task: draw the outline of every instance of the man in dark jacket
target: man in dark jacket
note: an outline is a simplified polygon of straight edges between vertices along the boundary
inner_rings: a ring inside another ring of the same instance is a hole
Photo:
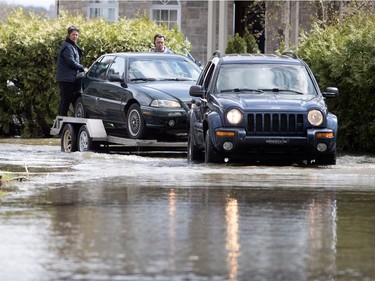
[[[79,29],[73,25],[68,28],[68,34],[64,42],[62,43],[57,61],[57,69],[56,80],[59,84],[61,99],[59,107],[59,116],[67,116],[70,104],[73,99],[73,94],[79,89],[76,80],[78,73],[85,71],[84,67],[80,64],[80,57],[83,53],[76,43],[78,39],[79,35]]]
[[[160,34],[155,34],[154,39],[154,46],[151,50],[151,52],[160,53],[166,53],[171,54],[174,52],[170,50],[164,45],[165,43],[165,36]]]

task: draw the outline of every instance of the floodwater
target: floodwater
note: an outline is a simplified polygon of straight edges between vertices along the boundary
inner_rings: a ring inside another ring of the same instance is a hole
[[[226,280],[230,281],[249,280],[312,280],[369,281],[375,279],[375,157],[341,155],[336,166],[315,167],[188,164],[184,157],[156,157],[85,152],[62,153],[56,139],[26,142],[15,140],[0,140],[0,174],[16,173],[25,177],[28,181],[7,183],[5,192],[0,195],[0,281],[105,280],[184,280]]]

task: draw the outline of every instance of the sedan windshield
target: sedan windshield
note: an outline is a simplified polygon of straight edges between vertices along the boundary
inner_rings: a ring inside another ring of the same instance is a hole
[[[301,65],[275,64],[229,64],[227,65],[223,65],[218,74],[216,85],[216,92],[239,92],[258,93],[261,91],[265,93],[282,94],[293,94],[316,95],[313,83],[306,69]],[[247,91],[243,91],[242,89],[247,89]]]
[[[179,60],[161,57],[159,58],[139,58],[131,59],[129,63],[128,72],[128,77],[129,81],[146,81],[152,79],[159,80],[182,81],[188,80],[192,80],[196,81],[200,73],[200,69],[196,65],[192,63],[188,60],[178,59]]]

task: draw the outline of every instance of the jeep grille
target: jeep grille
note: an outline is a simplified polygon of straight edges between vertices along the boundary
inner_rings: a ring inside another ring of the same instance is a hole
[[[303,123],[303,114],[290,114],[282,113],[284,114],[274,113],[258,113],[254,114],[248,114],[248,125],[247,130],[249,134],[285,134],[287,135],[292,134],[303,134],[304,130]]]

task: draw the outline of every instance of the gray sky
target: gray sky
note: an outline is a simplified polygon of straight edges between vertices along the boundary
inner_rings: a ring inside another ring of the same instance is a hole
[[[39,1],[32,0],[7,0],[3,2],[5,2],[9,4],[19,4],[25,6],[43,7],[47,9],[47,10],[49,9],[51,5],[55,5],[55,0],[37,0]]]

